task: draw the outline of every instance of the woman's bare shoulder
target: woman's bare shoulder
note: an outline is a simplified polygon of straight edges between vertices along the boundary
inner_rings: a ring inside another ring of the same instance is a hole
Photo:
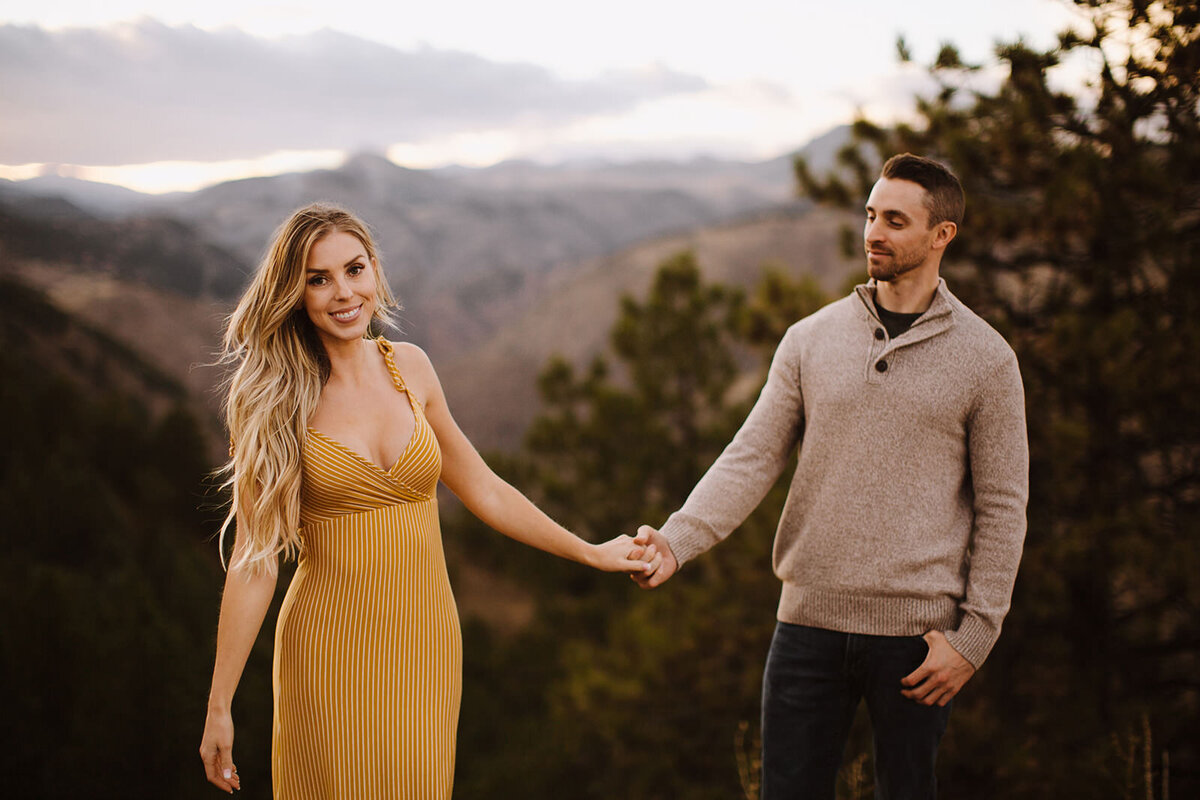
[[[419,393],[418,399],[424,401],[434,387],[438,385],[438,379],[431,361],[423,349],[417,345],[410,342],[402,342],[391,341],[393,352],[393,358],[397,368],[406,383]]]
[[[414,343],[403,341],[388,340],[392,347],[395,359],[398,366],[402,363],[417,365],[431,365],[429,358],[423,349]]]

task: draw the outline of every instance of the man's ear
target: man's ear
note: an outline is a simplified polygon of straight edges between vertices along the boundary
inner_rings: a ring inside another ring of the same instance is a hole
[[[954,239],[957,233],[957,224],[951,221],[944,221],[938,224],[933,243],[934,249],[943,249]]]

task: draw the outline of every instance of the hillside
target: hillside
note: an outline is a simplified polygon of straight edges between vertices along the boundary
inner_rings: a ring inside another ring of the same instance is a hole
[[[184,387],[106,334],[58,309],[39,292],[0,277],[0,410],[5,422],[0,431],[0,602],[7,611],[0,675],[7,685],[21,686],[8,711],[24,722],[18,735],[7,736],[4,763],[14,769],[9,792],[22,797],[201,797],[201,783],[179,766],[179,753],[194,749],[196,721],[203,719],[220,571],[212,541],[214,496],[205,492],[204,477],[210,465]],[[269,693],[264,705],[263,680],[250,678],[244,697],[260,719],[269,719]],[[119,752],[139,753],[135,775],[119,775],[107,766]],[[263,739],[267,724],[251,721],[241,733],[247,742]]]
[[[497,310],[537,299],[531,285],[553,268],[583,261],[662,233],[716,223],[724,211],[701,196],[672,188],[630,188],[569,184],[552,188],[484,189],[432,173],[406,169],[376,156],[356,156],[339,169],[226,183],[165,204],[161,210],[185,221],[250,265],[256,262],[276,225],[294,208],[315,200],[329,200],[353,208],[373,227],[381,248],[386,275],[405,305],[406,334],[440,358],[452,357],[491,336]]]
[[[388,278],[405,305],[405,335],[428,349],[439,362],[454,358],[485,342],[521,308],[540,301],[544,278],[641,242],[795,204],[789,155],[757,163],[705,159],[618,164],[578,162],[549,166],[515,161],[483,169],[408,170],[383,158],[366,154],[353,157],[339,168],[227,182],[200,191],[156,197],[58,176],[0,183],[0,203],[33,226],[39,249],[23,247],[15,230],[3,235],[9,255],[66,263],[170,289],[187,296],[234,297],[275,228],[292,209],[317,199],[338,202],[358,211],[375,228]],[[832,163],[832,153],[846,138],[846,128],[837,128],[801,150],[818,167]]]
[[[622,293],[642,294],[659,262],[683,250],[694,250],[707,279],[748,288],[760,277],[763,267],[771,264],[793,277],[812,273],[828,291],[835,291],[859,265],[843,261],[837,244],[840,226],[857,218],[832,212],[791,209],[662,237],[599,258],[559,264],[528,284],[521,296],[479,301],[475,336],[464,335],[449,297],[435,294],[421,310],[411,305],[402,314],[405,330],[392,336],[416,340],[414,319],[428,320],[425,338],[447,342],[443,347],[428,346],[460,424],[480,448],[512,448],[537,410],[536,377],[550,355],[559,354],[580,365],[604,350]],[[222,322],[231,305],[227,299],[189,294],[123,275],[121,270],[97,266],[97,261],[77,258],[53,244],[18,257],[10,243],[16,234],[30,242],[38,239],[15,218],[0,214],[0,273],[42,291],[59,308],[107,334],[179,384],[194,398],[212,442],[212,458],[218,458],[222,437],[218,421],[220,371],[210,366],[218,349]],[[96,221],[73,233],[75,250],[104,251],[106,234],[120,232],[122,223]]]
[[[210,456],[215,459],[223,453],[221,442],[224,438],[218,418],[220,402],[216,387],[221,379],[219,369],[210,366],[218,350],[221,326],[229,304],[212,299],[188,297],[177,293],[105,275],[84,272],[65,264],[24,263],[19,270],[19,278],[25,285],[37,288],[58,308],[106,335],[166,376],[191,398],[204,429],[216,441]],[[7,270],[0,261],[0,273]]]
[[[550,356],[557,354],[580,366],[608,347],[607,335],[617,315],[619,298],[624,294],[643,295],[661,261],[687,249],[695,253],[706,280],[747,288],[760,279],[764,267],[773,267],[792,277],[812,274],[827,292],[836,292],[862,266],[859,258],[847,262],[839,248],[841,226],[858,224],[858,215],[844,212],[793,209],[764,213],[751,219],[665,236],[577,266],[564,267],[547,278],[539,301],[511,316],[484,344],[438,366],[448,397],[460,425],[479,447],[509,449],[519,443],[522,431],[538,410],[536,377]]]
[[[151,419],[160,416],[176,405],[188,403],[189,393],[183,384],[102,328],[89,324],[58,308],[41,292],[5,276],[0,276],[0,343],[5,350],[19,355],[21,363],[30,365],[43,375],[54,376],[76,392],[97,396],[105,392],[136,398]]]
[[[513,446],[538,407],[534,379],[547,358],[556,351],[579,363],[602,350],[621,294],[642,292],[659,262],[683,249],[695,250],[708,279],[748,286],[768,262],[795,276],[811,270],[832,290],[851,267],[842,263],[836,244],[840,219],[789,199],[790,158],[747,164],[706,159],[683,163],[571,164],[555,167],[510,163],[479,170],[409,170],[374,156],[358,156],[338,169],[229,182],[195,193],[139,199],[86,182],[50,178],[0,185],[0,272],[43,291],[54,304],[123,343],[183,385],[205,409],[205,427],[219,448],[217,370],[205,367],[218,349],[221,322],[276,224],[293,207],[319,197],[356,208],[376,228],[390,280],[404,305],[399,336],[424,346],[438,366],[463,428],[484,448]],[[827,162],[846,133],[838,129],[803,149],[817,162]]]
[[[220,457],[222,435],[217,416],[220,400],[212,390],[220,379],[216,369],[202,367],[212,362],[219,343],[219,330],[230,301],[208,292],[195,293],[181,288],[180,276],[216,276],[241,267],[229,254],[202,240],[181,223],[169,220],[100,220],[62,200],[48,199],[15,203],[0,199],[0,277],[14,296],[36,292],[36,308],[44,308],[66,332],[85,328],[122,352],[122,359],[138,366],[120,369],[151,370],[159,383],[169,382],[173,401],[186,397],[212,445],[210,458]],[[81,386],[116,386],[160,411],[163,402],[152,385],[120,377],[119,360],[109,358],[103,371],[81,372]],[[36,336],[20,347],[37,354],[43,346]],[[203,285],[203,281],[181,281],[187,290]],[[62,365],[65,369],[83,369],[84,362]],[[51,208],[57,216],[39,213],[39,205]]]
[[[190,296],[234,297],[246,277],[244,263],[196,231],[194,227],[175,218],[158,215],[113,219],[99,218],[63,198],[21,194],[10,186],[0,187],[0,255],[5,263],[21,260],[67,264],[90,274],[109,276]]]

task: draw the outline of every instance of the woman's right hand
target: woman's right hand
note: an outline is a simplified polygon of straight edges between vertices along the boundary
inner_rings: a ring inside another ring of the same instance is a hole
[[[221,789],[232,794],[235,789],[240,790],[240,781],[232,757],[232,749],[234,730],[230,711],[209,710],[199,752],[204,764],[208,780]]]

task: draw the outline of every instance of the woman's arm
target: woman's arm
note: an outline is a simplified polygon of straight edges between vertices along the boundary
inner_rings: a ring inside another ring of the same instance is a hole
[[[243,569],[230,569],[227,574],[221,604],[218,627],[216,655],[204,732],[200,749],[208,780],[220,788],[231,793],[241,786],[232,758],[234,731],[231,714],[232,701],[243,670],[273,597],[277,580],[277,573],[251,575]]]
[[[553,521],[520,492],[494,473],[462,432],[449,411],[440,382],[430,361],[423,351],[410,343],[396,346],[397,353],[404,359],[404,371],[409,388],[416,391],[441,449],[442,457],[441,479],[472,513],[494,529],[518,541],[556,555],[606,571],[641,572],[652,571],[657,552],[652,548],[641,554],[630,536],[622,535],[600,545],[590,544]],[[640,558],[629,558],[635,548],[639,551]]]

